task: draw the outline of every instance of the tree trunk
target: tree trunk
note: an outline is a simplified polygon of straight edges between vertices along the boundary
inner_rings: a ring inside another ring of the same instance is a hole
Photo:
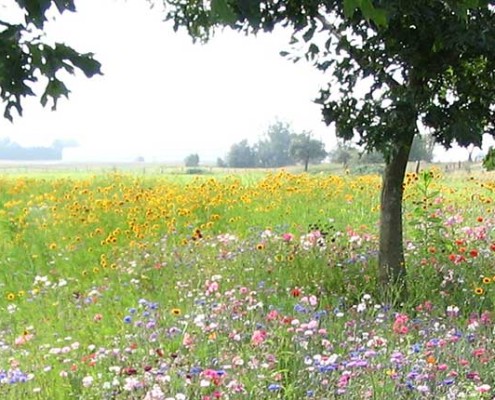
[[[307,172],[308,170],[309,161],[309,157],[305,159],[304,164],[304,172]]]
[[[406,274],[403,245],[402,207],[403,191],[403,185],[413,134],[411,134],[410,139],[396,145],[386,164],[381,195],[381,201],[379,251],[379,280],[383,290],[389,300],[391,295],[393,298],[403,300],[407,295]]]

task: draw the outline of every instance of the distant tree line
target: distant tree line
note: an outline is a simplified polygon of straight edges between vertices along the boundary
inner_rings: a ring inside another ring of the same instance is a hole
[[[327,157],[327,153],[322,142],[312,138],[310,132],[295,133],[288,123],[279,121],[270,125],[261,139],[253,145],[250,145],[246,139],[232,145],[225,159],[218,158],[217,162],[217,166],[221,167],[244,168],[275,168],[294,165],[298,163],[302,163],[306,172],[310,163],[319,163]]]
[[[385,162],[382,153],[375,151],[369,152],[363,151],[353,144],[351,142],[340,140],[334,150],[329,153],[329,159],[333,162],[342,164],[345,169],[350,165],[361,164],[381,164]],[[421,135],[416,135],[413,140],[409,156],[409,161],[414,161],[419,163],[420,161],[431,162],[433,159],[434,141],[430,134],[425,134]]]
[[[76,143],[73,141],[69,141],[55,140],[50,147],[37,146],[33,147],[26,147],[22,146],[17,143],[12,141],[8,138],[2,138],[0,141],[0,160],[19,161],[34,161],[57,160],[61,160],[63,149],[69,147],[75,147]]]

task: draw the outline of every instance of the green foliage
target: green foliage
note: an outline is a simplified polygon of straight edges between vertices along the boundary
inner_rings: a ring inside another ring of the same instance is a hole
[[[293,165],[297,162],[303,162],[306,171],[309,162],[320,163],[327,155],[322,142],[311,138],[309,133],[305,132],[298,134],[294,133],[291,127],[288,123],[278,121],[270,125],[262,138],[252,146],[249,146],[247,140],[232,145],[227,157],[227,163],[229,167],[250,168],[260,167],[265,168],[275,168]]]
[[[228,166],[227,164],[222,158],[218,157],[216,161],[216,166],[220,168],[224,168]]]
[[[486,155],[483,160],[483,167],[488,171],[490,171],[495,170],[495,148],[491,147],[490,147],[487,154]]]
[[[277,121],[269,126],[263,138],[256,143],[255,147],[260,166],[266,168],[273,168],[286,166],[294,164],[294,160],[290,154],[290,149],[291,143],[295,135],[288,123]]]
[[[327,157],[327,153],[324,146],[324,143],[318,140],[311,138],[310,132],[302,132],[304,133],[293,135],[290,145],[289,153],[293,160],[303,163],[307,172],[309,162],[319,163]]]
[[[247,140],[243,140],[240,142],[232,145],[227,156],[227,163],[229,167],[236,168],[252,168],[257,166],[257,162],[255,150],[249,145]]]
[[[24,21],[11,22],[0,19],[0,97],[4,105],[4,117],[12,121],[13,117],[12,110],[16,110],[18,114],[22,116],[22,101],[24,97],[36,95],[31,86],[41,77],[46,80],[45,87],[40,99],[44,107],[52,100],[52,109],[56,108],[58,99],[63,96],[68,97],[70,91],[58,75],[61,70],[73,74],[80,69],[88,78],[100,73],[100,63],[94,59],[92,53],[81,54],[67,45],[59,43],[51,44],[44,40],[43,33],[44,24],[47,20],[47,14],[54,6],[60,14],[65,11],[75,11],[74,1],[68,0],[44,0],[22,1],[18,0],[17,5],[25,14]]]
[[[331,161],[343,164],[344,167],[346,167],[352,159],[358,157],[358,150],[350,144],[344,141],[338,141],[337,146],[333,151],[329,154]]]
[[[188,167],[198,167],[200,160],[199,155],[197,154],[189,154],[184,160],[185,166]]]

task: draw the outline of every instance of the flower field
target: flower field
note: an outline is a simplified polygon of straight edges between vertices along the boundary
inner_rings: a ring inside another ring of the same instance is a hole
[[[116,173],[83,178],[0,177],[0,399],[137,399],[154,400],[273,399],[495,399],[494,325],[495,277],[495,182],[489,173],[469,178],[448,178],[435,171],[407,175],[405,185],[404,224],[409,298],[406,304],[396,304],[382,298],[376,282],[380,178],[376,176],[347,176],[292,174],[282,171],[261,176],[143,177]]]

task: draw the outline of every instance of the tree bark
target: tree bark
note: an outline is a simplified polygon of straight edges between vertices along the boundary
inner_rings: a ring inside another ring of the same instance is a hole
[[[304,164],[304,172],[307,172],[308,170],[309,161],[309,157],[305,159]]]
[[[403,245],[402,206],[403,194],[403,184],[411,145],[414,134],[412,131],[410,137],[408,136],[405,141],[396,145],[387,161],[383,177],[383,184],[381,194],[380,232],[379,247],[379,280],[385,295],[394,297],[403,300],[407,296],[406,273]]]

